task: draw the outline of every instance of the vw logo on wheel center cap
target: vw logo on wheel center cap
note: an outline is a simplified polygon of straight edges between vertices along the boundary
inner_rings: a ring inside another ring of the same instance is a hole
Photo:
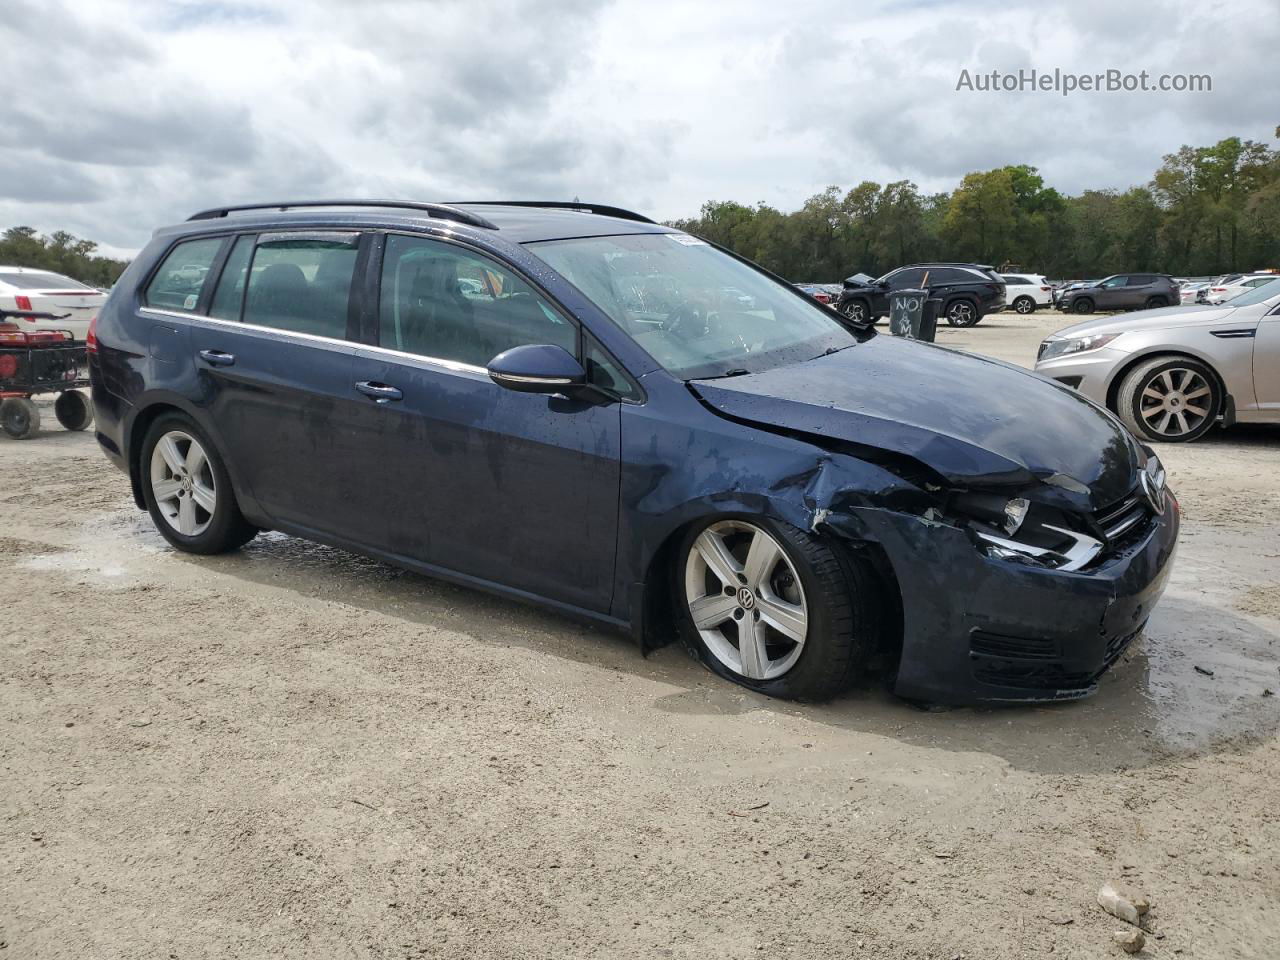
[[[745,586],[738,588],[737,598],[739,605],[743,608],[748,610],[753,608],[755,603],[755,597],[751,590]]]

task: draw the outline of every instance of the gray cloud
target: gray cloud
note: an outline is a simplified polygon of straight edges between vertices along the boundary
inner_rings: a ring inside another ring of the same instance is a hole
[[[926,190],[951,188],[967,171],[1010,163],[1034,163],[1060,189],[1129,185],[1147,180],[1166,152],[1236,134],[1268,140],[1275,124],[1271,62],[1280,32],[1272,0],[1203,4],[1170,0],[1124,5],[1108,0],[1012,0],[996,13],[980,0],[937,0],[851,5],[830,0],[745,0],[732,6],[639,0],[347,1],[337,0],[99,0],[93,3],[10,1],[0,22],[0,49],[57,48],[36,72],[10,68],[0,88],[8,105],[0,148],[0,223],[67,229],[119,249],[137,249],[155,227],[217,203],[309,196],[390,194],[423,198],[572,197],[630,205],[664,218],[691,214],[704,199],[762,200],[792,208],[829,183],[915,178]],[[1214,92],[1206,95],[986,94],[955,92],[958,71],[1055,67],[1082,72],[1114,68],[1213,74]]]

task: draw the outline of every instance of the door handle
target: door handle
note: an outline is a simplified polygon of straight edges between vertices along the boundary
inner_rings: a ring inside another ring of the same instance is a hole
[[[199,356],[208,363],[213,366],[230,366],[235,364],[235,355],[217,350],[207,349],[199,350]]]
[[[355,384],[358,391],[374,399],[376,403],[383,404],[401,400],[403,395],[400,389],[379,382],[361,381]]]

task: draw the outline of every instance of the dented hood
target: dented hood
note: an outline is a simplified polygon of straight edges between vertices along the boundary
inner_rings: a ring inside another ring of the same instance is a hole
[[[919,462],[955,486],[1020,488],[1030,494],[1044,481],[1049,498],[1084,509],[1096,509],[1125,497],[1134,485],[1139,452],[1134,441],[1116,420],[1070,390],[1009,364],[935,346],[879,335],[831,355],[754,374],[690,382],[690,386],[715,412],[770,429],[819,436]]]

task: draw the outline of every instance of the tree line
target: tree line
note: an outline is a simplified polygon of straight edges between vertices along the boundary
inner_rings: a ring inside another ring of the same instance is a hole
[[[97,244],[91,241],[80,239],[64,231],[57,231],[47,236],[40,236],[34,228],[27,226],[17,226],[5,230],[0,236],[0,265],[17,266],[45,269],[71,278],[94,287],[105,288],[112,286],[127,266],[127,262],[97,255]]]
[[[845,192],[835,185],[808,199],[799,210],[785,213],[764,203],[750,206],[731,201],[708,201],[696,217],[671,224],[728,248],[794,281],[832,282],[860,271],[875,276],[910,262],[959,261],[999,266],[1010,264],[1057,279],[1092,278],[1133,270],[1196,276],[1280,266],[1280,153],[1261,143],[1231,137],[1207,147],[1186,146],[1167,156],[1148,184],[1124,190],[1087,190],[1073,197],[1046,185],[1035,167],[1018,164],[966,175],[954,191],[925,195],[909,179],[882,185],[868,180]]]

